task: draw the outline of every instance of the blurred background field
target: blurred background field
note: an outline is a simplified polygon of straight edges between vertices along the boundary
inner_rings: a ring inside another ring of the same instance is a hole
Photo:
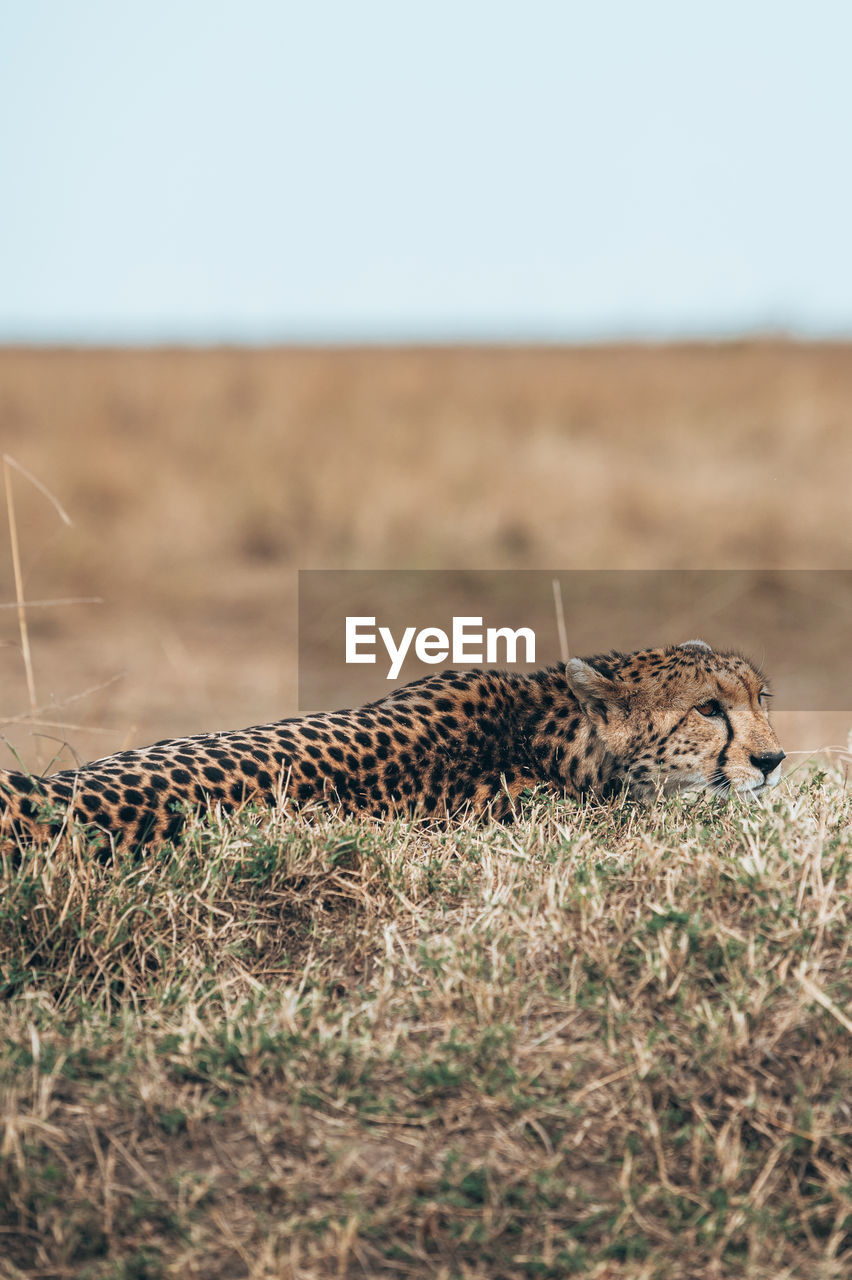
[[[306,568],[588,569],[663,568],[847,568],[850,563],[849,477],[852,460],[852,349],[848,345],[769,340],[669,346],[190,349],[0,349],[0,443],[56,496],[74,521],[65,528],[43,496],[16,475],[14,493],[28,600],[99,596],[101,602],[29,610],[39,723],[30,723],[9,553],[0,558],[2,733],[29,768],[58,767],[165,736],[242,726],[297,711],[297,571]],[[776,719],[787,747],[801,750],[846,740],[851,715],[794,716],[780,708]],[[834,637],[838,650],[848,650],[848,619]]]

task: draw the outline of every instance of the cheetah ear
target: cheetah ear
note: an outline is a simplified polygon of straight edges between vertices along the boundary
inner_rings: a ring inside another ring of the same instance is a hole
[[[681,649],[696,648],[712,652],[711,646],[702,640],[698,639],[694,639],[681,643],[677,647]]]
[[[624,705],[625,693],[620,683],[613,680],[581,659],[575,658],[569,660],[565,665],[566,680],[571,691],[586,711],[599,711],[603,708]]]

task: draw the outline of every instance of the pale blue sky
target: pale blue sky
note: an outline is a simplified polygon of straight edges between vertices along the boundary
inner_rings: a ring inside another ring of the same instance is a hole
[[[0,22],[0,340],[185,341],[543,339],[730,334],[773,327],[811,334],[852,334],[852,6],[840,1],[716,0],[712,3],[526,0],[349,1],[201,0],[6,0]]]

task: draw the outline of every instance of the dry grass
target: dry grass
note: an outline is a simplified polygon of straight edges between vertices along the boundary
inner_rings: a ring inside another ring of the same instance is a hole
[[[625,1280],[840,1280],[852,1271],[852,968],[850,964],[850,797],[840,764],[798,769],[771,798],[749,808],[680,803],[592,808],[531,798],[514,826],[453,828],[269,816],[191,826],[183,846],[144,861],[101,865],[81,842],[2,859],[0,904],[0,1276],[3,1280],[415,1276],[484,1280],[576,1275]],[[295,709],[295,570],[300,567],[846,567],[849,562],[848,491],[852,366],[848,349],[769,344],[671,350],[384,352],[0,352],[1,444],[62,498],[77,523],[62,534],[38,492],[15,489],[27,598],[103,596],[105,604],[28,612],[41,738],[34,738],[13,607],[0,656],[9,736],[26,761],[100,754],[135,741],[274,718]]]
[[[407,824],[270,818],[192,828],[183,847],[145,863],[100,866],[80,847],[33,854],[17,867],[6,860],[0,913],[2,1138],[0,1275],[35,1277],[279,1276],[614,1277],[844,1277],[852,1267],[852,1016],[850,799],[838,776],[812,773],[760,806],[585,807],[531,799],[516,825],[436,831]]]

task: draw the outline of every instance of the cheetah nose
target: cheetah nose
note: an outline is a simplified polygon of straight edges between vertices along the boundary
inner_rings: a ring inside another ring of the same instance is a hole
[[[781,763],[785,759],[786,753],[782,751],[771,753],[750,756],[750,761],[752,765],[763,773],[764,777],[768,777]]]

